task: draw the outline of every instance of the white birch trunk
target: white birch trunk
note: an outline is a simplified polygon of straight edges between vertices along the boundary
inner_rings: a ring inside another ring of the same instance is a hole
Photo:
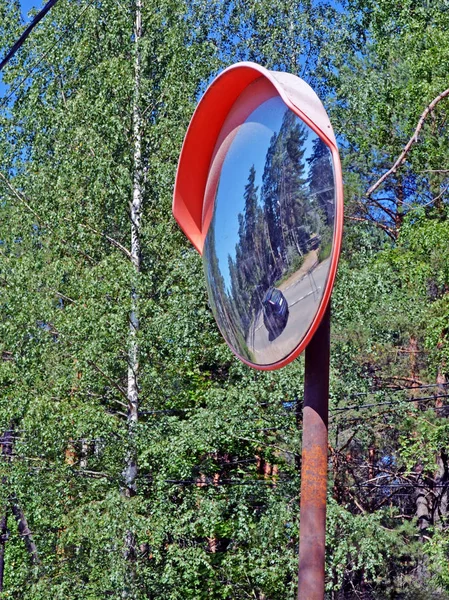
[[[138,337],[139,327],[138,304],[138,280],[141,267],[141,251],[140,234],[143,192],[142,143],[140,104],[141,65],[140,42],[142,35],[142,0],[136,0],[135,26],[134,37],[135,49],[133,115],[134,166],[133,181],[133,193],[130,205],[131,233],[131,259],[133,270],[131,289],[131,303],[129,331],[128,375],[127,380],[128,414],[128,427],[131,452],[128,457],[125,473],[125,482],[128,495],[133,495],[136,490],[137,463],[135,453],[132,449],[135,426],[138,420],[139,398],[138,378],[139,370],[139,348]]]
[[[132,200],[130,204],[131,236],[131,260],[132,266],[131,289],[131,302],[129,324],[129,336],[127,390],[128,409],[127,416],[129,449],[126,467],[124,473],[124,492],[126,496],[131,497],[136,493],[137,487],[136,482],[138,469],[135,445],[135,437],[139,406],[139,389],[138,385],[139,367],[139,343],[138,339],[139,325],[138,305],[139,297],[139,276],[141,268],[141,248],[140,235],[143,193],[142,146],[142,128],[140,108],[141,66],[140,41],[142,36],[142,0],[136,0],[135,9],[134,40],[135,55],[134,68],[134,92],[132,112],[133,132],[133,181]],[[135,576],[136,544],[135,533],[131,530],[127,530],[124,542],[124,557],[128,564],[126,573],[125,586],[122,592],[122,599],[130,599],[135,597]]]

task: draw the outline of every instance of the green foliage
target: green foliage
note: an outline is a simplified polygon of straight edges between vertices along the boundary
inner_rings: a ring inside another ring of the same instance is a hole
[[[384,598],[396,597],[391,595],[392,579],[394,572],[391,568],[394,563],[396,573],[400,572],[407,564],[414,549],[414,525],[406,523],[399,529],[395,524],[391,511],[378,511],[372,514],[364,514],[354,515],[344,507],[339,505],[331,498],[328,504],[328,531],[327,538],[328,556],[327,569],[328,581],[327,588],[329,592],[354,585],[360,584],[360,579],[373,582],[378,590],[383,590]]]
[[[0,116],[0,429],[14,431],[13,458],[3,445],[1,515],[9,514],[3,598],[30,600],[49,598],[92,599],[112,597],[176,599],[251,598],[278,600],[295,598],[298,524],[303,363],[300,359],[279,372],[252,372],[237,361],[221,339],[208,307],[200,260],[171,219],[171,195],[178,154],[197,97],[220,67],[245,58],[301,74],[316,87],[331,110],[342,144],[348,219],[333,306],[327,589],[330,599],[363,595],[379,598],[447,597],[447,416],[444,406],[448,363],[449,230],[446,217],[447,101],[441,102],[429,118],[405,164],[370,200],[363,197],[370,184],[395,161],[427,103],[444,89],[447,72],[447,13],[444,4],[350,1],[341,12],[326,3],[248,2],[144,2],[140,109],[143,119],[144,204],[141,229],[142,267],[139,277],[139,420],[130,438],[126,407],[131,284],[129,202],[133,186],[134,4],[125,2],[71,3],[60,0],[4,73],[4,81],[13,87],[28,75]],[[7,48],[21,27],[17,3],[0,2],[0,47]],[[41,561],[34,565],[11,511],[14,504],[23,510]],[[123,469],[132,450],[138,458],[137,495],[123,496]],[[432,500],[427,515],[418,514],[417,497],[423,488]],[[421,383],[441,387],[396,390]],[[308,184],[313,187],[322,172],[317,168]],[[329,239],[322,239],[321,253],[330,252]]]

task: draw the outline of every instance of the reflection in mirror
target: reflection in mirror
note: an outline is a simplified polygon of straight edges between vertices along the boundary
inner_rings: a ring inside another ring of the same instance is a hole
[[[256,365],[270,365],[287,357],[299,344],[307,332],[318,310],[328,276],[333,242],[335,202],[333,164],[330,150],[320,138],[277,97],[264,101],[229,137],[231,141],[223,161],[215,195],[214,214],[206,237],[203,258],[210,303],[221,332],[231,347],[239,356]]]

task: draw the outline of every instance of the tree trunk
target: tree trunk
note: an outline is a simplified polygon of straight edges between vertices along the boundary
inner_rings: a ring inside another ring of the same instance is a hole
[[[135,430],[138,419],[139,397],[138,381],[139,359],[139,349],[138,336],[139,328],[138,305],[138,282],[141,265],[141,249],[140,234],[143,191],[141,119],[140,110],[140,90],[141,66],[140,47],[139,43],[142,36],[142,0],[136,0],[135,29],[135,63],[133,115],[134,164],[132,201],[130,207],[131,231],[131,258],[133,269],[131,288],[131,305],[129,331],[128,376],[127,384],[128,410],[127,416],[130,452],[129,451],[125,473],[126,494],[131,497],[136,491],[137,463],[134,447],[134,440]]]
[[[423,486],[415,489],[416,515],[418,521],[418,525],[421,540],[423,540],[428,528],[431,524],[431,517],[430,492],[427,486],[423,485],[425,482],[424,477],[419,484]]]
[[[37,548],[32,536],[28,523],[23,511],[19,505],[16,496],[12,495],[10,498],[10,503],[13,514],[17,522],[19,533],[23,539],[26,547],[32,559],[33,564],[40,564]]]
[[[4,573],[5,561],[5,546],[7,539],[7,519],[8,515],[6,507],[4,515],[0,520],[0,593],[4,592],[3,591]]]
[[[0,520],[0,593],[3,592],[5,563],[5,547],[8,536],[7,528],[8,510],[8,506],[5,506],[3,515]],[[13,433],[12,428],[11,430],[6,431],[0,439],[1,449],[1,453],[3,460],[9,461],[12,453]],[[2,476],[2,486],[8,486],[7,476]]]
[[[448,492],[449,474],[449,458],[445,448],[441,448],[437,460],[438,467],[435,476],[435,482],[437,486],[435,494],[434,523],[442,526],[446,525],[449,502]],[[444,363],[439,365],[436,381],[437,385],[436,392],[437,396],[442,396],[447,393],[446,380],[444,372],[445,367]],[[436,398],[435,406],[439,409],[437,413],[440,418],[448,418],[448,409],[445,405],[444,398]]]
[[[437,458],[437,470],[435,476],[435,481],[436,487],[434,495],[434,499],[433,520],[434,524],[443,527],[445,527],[448,509],[448,488],[447,490],[449,472],[448,467],[448,456],[444,449],[441,449]]]
[[[404,190],[402,181],[402,177],[396,187],[396,205],[395,222],[394,227],[395,225],[395,229],[396,237],[399,233],[399,231],[403,223],[403,219],[404,215],[403,213],[404,205]]]
[[[128,439],[129,447],[126,467],[124,473],[124,496],[131,497],[136,494],[137,488],[136,482],[138,470],[135,444],[136,426],[138,421],[139,397],[138,377],[139,373],[139,343],[138,339],[139,329],[138,303],[139,297],[139,276],[141,268],[141,219],[143,196],[142,141],[140,103],[141,67],[140,41],[142,37],[142,0],[136,0],[135,9],[134,40],[135,55],[134,66],[134,94],[132,111],[133,127],[133,183],[132,200],[130,204],[131,238],[131,259],[132,267],[131,294],[131,304],[129,324],[129,337],[127,391],[128,407],[127,411]],[[126,574],[125,587],[122,594],[123,598],[134,598],[134,586],[136,571],[136,539],[135,534],[132,530],[128,530],[125,537],[125,544],[124,557],[129,565]]]
[[[446,384],[447,384],[446,378],[444,372],[445,367],[444,363],[441,365],[439,365],[438,370],[436,381],[437,384],[436,393],[439,398],[436,398],[435,406],[439,409],[437,414],[441,417],[448,417],[449,413],[444,396],[447,392]]]
[[[33,564],[40,564],[39,555],[24,513],[19,504],[15,494],[9,494],[9,501],[11,510],[17,522],[19,533],[23,539],[27,550],[31,557]],[[11,460],[14,440],[14,430],[12,428],[5,432],[1,439],[2,454],[7,461]],[[4,552],[4,544],[6,539],[7,509],[5,509],[5,513],[0,522],[0,532],[2,543],[0,553],[1,567],[1,572],[0,585],[3,586]],[[8,485],[7,477],[2,477],[2,483],[5,487]]]
[[[88,443],[85,439],[81,439],[81,447],[79,465],[80,469],[86,469],[87,467],[87,458],[89,447]]]
[[[375,476],[375,466],[376,454],[376,450],[375,446],[371,445],[369,448],[368,453],[368,478],[369,480],[373,480]]]

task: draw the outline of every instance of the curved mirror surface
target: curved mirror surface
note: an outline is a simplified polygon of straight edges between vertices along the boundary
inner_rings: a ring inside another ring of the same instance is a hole
[[[239,356],[256,365],[269,365],[284,359],[300,344],[316,315],[324,290],[329,271],[333,240],[335,208],[335,188],[331,152],[321,139],[277,97],[264,101],[227,139],[229,146],[223,161],[216,191],[213,217],[206,237],[203,258],[209,297],[215,318],[226,341]]]

